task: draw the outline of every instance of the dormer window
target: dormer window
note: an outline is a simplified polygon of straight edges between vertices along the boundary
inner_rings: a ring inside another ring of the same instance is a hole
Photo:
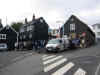
[[[43,23],[43,19],[40,19],[40,22]]]
[[[9,29],[9,26],[6,26],[6,29]]]

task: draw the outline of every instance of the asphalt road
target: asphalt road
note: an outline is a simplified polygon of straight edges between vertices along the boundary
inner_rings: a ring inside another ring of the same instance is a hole
[[[81,49],[71,50],[67,50],[62,52],[56,53],[44,53],[46,52],[37,53],[33,51],[29,52],[16,52],[14,53],[13,51],[11,56],[12,57],[8,57],[8,59],[5,55],[3,56],[2,56],[3,54],[4,53],[0,53],[1,57],[0,58],[1,59],[4,61],[0,61],[1,64],[1,62],[10,61],[8,62],[15,61],[11,63],[6,66],[2,67],[0,70],[0,75],[100,75],[100,48],[100,44],[96,44],[98,45],[95,45],[89,48]],[[5,54],[9,56],[9,54],[5,52]],[[5,60],[3,60],[3,58],[4,56],[5,58]],[[9,60],[6,60],[7,59]]]

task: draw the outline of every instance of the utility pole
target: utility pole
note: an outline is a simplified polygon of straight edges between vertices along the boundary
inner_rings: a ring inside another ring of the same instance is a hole
[[[59,20],[55,22],[58,23],[59,23],[59,35],[60,33],[60,22],[62,24],[63,30],[62,29],[63,33],[63,37],[64,35],[64,22],[60,20]]]

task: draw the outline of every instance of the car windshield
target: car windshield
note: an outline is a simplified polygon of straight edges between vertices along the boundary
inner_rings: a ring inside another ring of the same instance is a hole
[[[47,43],[50,44],[55,44],[60,43],[58,39],[54,39],[52,40],[51,40]]]

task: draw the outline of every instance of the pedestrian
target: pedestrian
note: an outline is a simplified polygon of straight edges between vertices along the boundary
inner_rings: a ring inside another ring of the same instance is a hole
[[[35,48],[35,41],[34,39],[32,43],[33,47],[33,51]]]
[[[85,37],[81,36],[80,39],[80,43],[81,41],[80,46],[81,48],[85,48]]]
[[[41,48],[43,48],[43,40],[41,40]]]
[[[39,40],[37,40],[37,42],[38,50],[37,48],[38,53],[40,53],[41,47],[41,41]]]
[[[35,40],[35,49],[36,51],[38,47],[37,43],[37,40]]]

